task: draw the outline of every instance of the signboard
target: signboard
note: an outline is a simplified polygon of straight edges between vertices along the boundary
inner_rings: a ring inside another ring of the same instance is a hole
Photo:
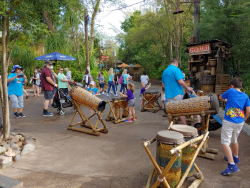
[[[108,61],[109,60],[109,56],[100,55],[100,61]]]
[[[206,54],[210,54],[211,52],[211,47],[210,43],[205,44],[199,45],[198,45],[190,47],[188,47],[189,50],[189,54],[192,55]]]

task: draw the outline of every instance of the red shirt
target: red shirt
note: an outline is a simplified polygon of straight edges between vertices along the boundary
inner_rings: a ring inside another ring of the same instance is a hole
[[[52,75],[50,71],[47,67],[44,67],[41,73],[42,90],[49,91],[53,91],[54,87],[54,86],[49,83],[46,79],[46,77],[50,77],[52,80],[52,81],[54,80]]]

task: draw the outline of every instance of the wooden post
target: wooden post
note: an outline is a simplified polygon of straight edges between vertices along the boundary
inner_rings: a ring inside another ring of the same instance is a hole
[[[200,32],[198,26],[198,25],[200,21],[200,0],[194,0],[194,42],[197,43],[199,42],[199,38]]]
[[[86,64],[87,68],[89,71],[90,72],[89,56],[89,52],[88,37],[88,17],[87,10],[85,7],[84,14],[84,18],[85,34],[85,40],[86,56]]]

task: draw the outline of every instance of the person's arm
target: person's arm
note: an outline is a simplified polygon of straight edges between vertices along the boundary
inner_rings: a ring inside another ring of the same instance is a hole
[[[14,76],[16,77],[9,78],[8,77],[7,82],[11,82],[16,78],[18,78],[18,75]]]
[[[83,76],[82,82],[82,84],[85,79],[85,76]]]
[[[178,83],[185,89],[191,92],[193,92],[193,88],[187,86],[183,79],[179,79],[181,80],[178,80]]]
[[[250,113],[250,106],[249,106],[247,107],[246,108],[246,112],[244,121],[247,121],[248,117],[249,119]]]
[[[223,99],[223,98],[220,94],[219,99],[220,100],[224,102],[227,102],[227,99]]]
[[[51,78],[52,77],[46,77],[46,80],[52,85],[56,87],[57,87],[57,84],[55,83],[54,82]]]
[[[121,93],[123,92],[119,92],[120,96],[125,97],[123,98],[127,98],[129,96]]]
[[[24,83],[26,84],[28,82],[26,77],[27,76],[23,75]]]
[[[228,90],[224,93],[220,95],[219,100],[224,101],[222,102],[227,102],[228,94],[232,91],[230,89]]]
[[[150,82],[149,85],[144,89],[147,90],[150,88],[151,84]]]
[[[58,78],[58,76],[53,70],[52,72],[53,74],[56,79]]]

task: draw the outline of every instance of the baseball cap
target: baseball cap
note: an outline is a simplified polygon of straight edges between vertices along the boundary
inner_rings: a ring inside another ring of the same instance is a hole
[[[49,60],[48,60],[44,63],[47,64],[52,65],[51,61]]]
[[[92,81],[91,80],[90,85],[94,85],[95,83],[96,82]]]
[[[16,71],[15,70],[18,68],[21,69],[22,72],[23,68],[19,65],[14,65],[13,68],[12,72],[11,70],[12,73]]]

